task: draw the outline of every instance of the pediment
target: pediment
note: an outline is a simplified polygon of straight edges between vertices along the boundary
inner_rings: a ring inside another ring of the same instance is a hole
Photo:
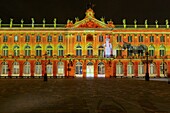
[[[66,27],[77,28],[105,28],[112,27],[113,29],[114,26],[112,21],[108,21],[107,24],[104,22],[104,18],[103,21],[101,18],[101,21],[97,19],[94,17],[94,13],[92,9],[91,8],[87,10],[86,13],[86,17],[82,20],[80,22],[78,18],[76,18],[76,21],[73,25],[73,22],[69,20],[68,21]]]

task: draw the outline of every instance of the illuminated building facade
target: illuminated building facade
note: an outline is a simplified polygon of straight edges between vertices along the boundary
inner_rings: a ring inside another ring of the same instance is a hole
[[[15,76],[20,77],[37,77],[42,76],[47,72],[47,76],[54,77],[101,77],[119,76],[132,77],[138,77],[145,76],[146,70],[146,64],[142,61],[146,58],[145,54],[146,50],[142,49],[146,46],[149,53],[149,59],[153,60],[149,64],[149,69],[150,77],[163,77],[170,72],[170,62],[169,58],[170,50],[170,39],[169,37],[170,31],[168,23],[168,20],[166,20],[166,25],[158,25],[158,22],[156,20],[155,25],[148,25],[146,20],[144,25],[136,25],[137,21],[135,20],[133,25],[126,25],[126,20],[123,20],[123,25],[114,25],[112,21],[105,22],[104,18],[101,18],[101,20],[97,20],[94,16],[94,11],[90,8],[86,11],[86,16],[82,21],[76,18],[75,23],[69,19],[66,25],[56,24],[56,19],[54,19],[54,24],[47,25],[44,18],[42,25],[35,24],[32,17],[32,24],[23,24],[23,20],[21,20],[21,24],[17,25],[13,24],[11,19],[10,25],[0,25],[0,77],[11,77]],[[124,49],[123,47],[124,43],[128,43],[132,45],[137,51],[133,50],[130,48]]]

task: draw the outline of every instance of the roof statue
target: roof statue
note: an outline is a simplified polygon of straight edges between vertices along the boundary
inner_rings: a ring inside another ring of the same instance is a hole
[[[32,28],[34,28],[34,18],[31,18],[32,22]]]
[[[166,28],[169,28],[169,23],[168,19],[165,20],[166,24]]]
[[[0,17],[0,28],[1,26],[2,21]]]
[[[155,20],[156,28],[158,28],[159,27],[158,22],[158,20]]]
[[[79,18],[77,17],[75,17],[75,22],[78,22],[79,20]]]
[[[124,28],[126,28],[126,19],[124,19],[122,20]]]
[[[145,21],[145,28],[148,28],[147,19]]]
[[[22,18],[21,21],[21,27],[23,27],[24,20]]]
[[[46,22],[44,17],[43,22],[43,27],[45,27],[45,22]]]
[[[54,18],[54,28],[56,28],[56,18]]]
[[[134,23],[134,27],[137,28],[137,20],[135,18]]]
[[[103,17],[101,18],[100,18],[102,22],[106,23],[105,22],[105,18]]]
[[[13,19],[11,17],[10,22],[10,28],[12,28],[13,23]]]

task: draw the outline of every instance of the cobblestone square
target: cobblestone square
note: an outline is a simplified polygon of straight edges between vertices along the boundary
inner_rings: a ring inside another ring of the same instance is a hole
[[[146,81],[139,79],[129,79],[125,78],[119,79],[112,78],[108,79],[101,78],[91,79],[66,78],[56,79],[49,79],[45,83],[42,78],[40,79],[31,78],[29,79],[24,79],[18,78],[20,79],[0,79],[0,113],[170,113],[170,85],[165,81]]]

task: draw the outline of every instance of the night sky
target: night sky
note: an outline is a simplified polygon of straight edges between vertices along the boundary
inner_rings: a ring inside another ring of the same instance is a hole
[[[86,7],[89,2],[89,1],[95,5],[94,9],[96,18],[99,19],[102,17],[105,17],[106,21],[112,19],[115,25],[116,24],[122,24],[122,19],[126,19],[127,20],[127,24],[133,24],[134,19],[137,19],[139,25],[140,24],[144,24],[144,20],[148,18],[148,24],[155,24],[155,20],[157,19],[159,21],[158,24],[165,24],[165,19],[169,19],[170,22],[170,0],[116,0],[0,0],[0,18],[4,21],[1,23],[9,23],[10,18],[11,18],[15,19],[13,23],[19,23],[22,18],[24,19],[24,23],[31,23],[31,20],[32,16],[35,20],[35,23],[42,23],[43,18],[46,18],[46,23],[52,23],[53,25],[53,18],[57,18],[57,23],[64,24],[66,23],[68,18],[69,19],[74,20],[75,17],[79,17],[80,20],[84,18],[85,16]]]

